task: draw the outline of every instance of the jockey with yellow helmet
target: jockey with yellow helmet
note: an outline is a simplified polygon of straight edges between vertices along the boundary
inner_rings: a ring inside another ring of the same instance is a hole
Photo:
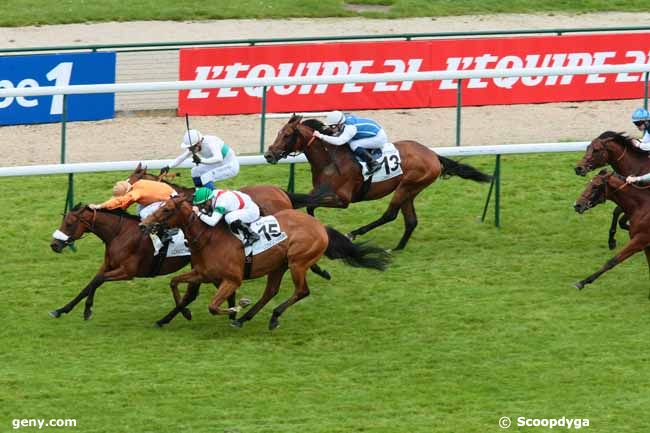
[[[367,164],[369,174],[373,173],[381,167],[379,163],[375,160],[367,149],[371,149],[382,148],[384,144],[388,142],[387,136],[383,128],[374,120],[355,116],[351,114],[345,114],[340,111],[333,111],[327,114],[326,123],[335,133],[335,135],[327,135],[315,130],[314,135],[324,141],[333,145],[341,145],[348,143],[353,153],[361,158]]]
[[[259,235],[250,229],[249,224],[260,218],[260,209],[250,196],[240,191],[225,190],[219,189],[214,190],[204,187],[196,189],[193,199],[194,211],[204,223],[214,227],[223,217],[231,230],[235,235],[239,232],[243,233],[246,240],[246,245],[249,245],[260,239]]]
[[[94,210],[99,209],[121,209],[126,210],[132,203],[138,203],[138,214],[142,220],[155,211],[164,204],[167,199],[177,195],[176,191],[169,185],[163,182],[140,179],[132,185],[127,181],[118,181],[113,188],[113,197],[100,204],[90,204],[89,207]],[[155,234],[150,234],[154,247],[156,256],[163,244],[159,237]]]
[[[180,147],[185,151],[180,155],[169,165],[161,169],[160,173],[161,175],[168,172],[170,168],[174,168],[191,156],[196,165],[191,170],[191,174],[194,184],[197,188],[203,186],[214,189],[214,181],[224,180],[236,176],[239,171],[239,163],[233,149],[229,146],[219,137],[212,135],[202,135],[198,130],[192,129],[185,132]]]

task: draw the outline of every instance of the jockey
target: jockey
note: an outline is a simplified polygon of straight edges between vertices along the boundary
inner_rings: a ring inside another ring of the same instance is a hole
[[[193,129],[185,132],[182,143],[179,145],[185,151],[179,156],[169,165],[162,168],[159,175],[167,173],[170,169],[179,165],[191,155],[194,163],[196,164],[191,170],[191,175],[196,188],[203,186],[214,190],[214,181],[224,180],[236,176],[239,171],[239,163],[233,149],[225,143],[221,138],[211,135],[203,135],[198,131]]]
[[[246,240],[245,245],[250,245],[260,239],[259,235],[250,229],[249,224],[259,219],[260,215],[259,207],[254,202],[249,195],[238,191],[224,190],[219,189],[215,190],[204,187],[196,189],[193,200],[194,211],[204,223],[214,227],[223,216],[231,231],[235,234],[242,232]]]
[[[138,203],[137,210],[138,214],[142,220],[154,212],[170,198],[177,195],[176,191],[167,183],[141,179],[132,185],[127,181],[118,181],[113,188],[113,195],[114,197],[100,204],[90,204],[89,207],[94,210],[99,209],[121,209],[126,210],[132,203]],[[155,250],[155,256],[164,244],[156,234],[150,234]]]
[[[367,163],[368,169],[368,173],[371,174],[378,170],[381,166],[377,161],[375,161],[367,149],[382,148],[384,144],[388,142],[387,136],[384,130],[378,123],[373,120],[359,117],[349,114],[345,114],[340,111],[333,111],[327,114],[326,122],[334,131],[336,135],[327,135],[315,130],[314,135],[326,142],[335,145],[342,145],[348,142],[350,147],[354,154],[358,156]]]
[[[646,150],[650,150],[650,112],[644,108],[638,108],[633,112],[632,117],[632,121],[639,131],[643,133],[642,140],[635,140],[635,142],[641,149]]]

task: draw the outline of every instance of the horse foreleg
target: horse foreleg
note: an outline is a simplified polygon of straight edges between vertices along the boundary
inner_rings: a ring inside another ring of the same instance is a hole
[[[62,314],[66,314],[70,312],[81,300],[88,296],[90,292],[94,290],[101,285],[104,281],[104,266],[102,266],[99,271],[94,277],[81,291],[76,297],[64,306],[58,309],[54,310],[49,313],[53,318],[59,318]]]
[[[233,281],[224,280],[220,283],[219,287],[208,308],[211,314],[216,315],[221,314],[225,314],[229,315],[234,312],[238,312],[242,307],[238,306],[230,308],[223,310],[220,306],[223,302],[225,300],[229,298],[233,295],[240,284]]]
[[[287,269],[287,267],[285,266],[268,274],[267,284],[262,296],[253,306],[250,310],[245,313],[241,318],[231,322],[234,327],[242,328],[244,322],[251,320],[278,292],[283,276]]]
[[[175,305],[178,307],[181,303],[181,298],[179,290],[177,285],[171,285],[170,283],[170,286],[174,300],[175,300]],[[192,318],[191,311],[187,308],[183,308],[180,312],[187,320],[191,320]],[[189,285],[186,292],[190,290]],[[196,289],[198,292],[198,287]]]
[[[136,272],[129,272],[125,266],[119,266],[118,268],[108,271],[103,274],[103,281],[114,281],[127,280],[132,279]],[[94,303],[94,297],[97,289],[99,286],[98,284],[90,289],[85,303],[84,310],[84,320],[89,320],[92,316],[92,307]]]
[[[188,283],[186,291],[182,299],[178,300],[175,307],[164,317],[156,322],[156,326],[161,327],[169,323],[180,311],[187,320],[192,320],[191,311],[186,307],[195,300],[199,293],[200,283]],[[174,284],[170,283],[170,287],[175,294],[178,293],[178,283]]]
[[[406,245],[416,227],[418,223],[417,216],[414,207],[414,199],[412,198],[404,202],[401,208],[402,213],[404,217],[405,228],[404,233],[395,250],[402,250]]]
[[[608,246],[610,250],[614,250],[616,248],[616,244],[615,233],[616,235],[618,221],[620,216],[623,212],[622,208],[617,206],[613,211],[611,225],[610,225],[608,241]]]
[[[586,278],[575,284],[575,288],[582,289],[586,285],[591,283],[594,281],[604,273],[611,269],[636,253],[648,246],[649,242],[645,239],[641,240],[637,238],[633,238],[621,251],[620,253],[605,263],[598,271]]]
[[[269,324],[269,329],[272,330],[276,329],[279,325],[279,317],[284,313],[286,309],[300,300],[308,296],[310,292],[306,280],[306,268],[298,265],[292,265],[291,270],[292,277],[295,289],[291,297],[274,309]]]

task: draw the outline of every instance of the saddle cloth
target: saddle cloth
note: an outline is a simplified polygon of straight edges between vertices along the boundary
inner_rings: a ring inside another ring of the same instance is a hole
[[[186,244],[186,240],[183,232],[179,229],[177,234],[173,235],[168,247],[166,257],[188,256],[191,254],[189,249]]]
[[[288,238],[287,237],[286,233],[282,231],[279,223],[274,216],[265,216],[250,224],[250,230],[256,232],[260,237],[260,239],[249,246],[245,246],[245,255],[247,256],[260,254]],[[245,237],[240,233],[234,235],[245,245]]]
[[[381,167],[372,176],[372,183],[381,182],[400,175],[403,174],[401,166],[401,159],[398,151],[392,143],[387,143],[380,149],[368,149],[375,160],[380,163]],[[356,160],[361,166],[363,176],[365,182],[369,178],[367,166],[365,162],[355,155]]]

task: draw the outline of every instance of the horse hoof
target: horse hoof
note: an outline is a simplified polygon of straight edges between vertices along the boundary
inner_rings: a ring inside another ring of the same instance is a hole
[[[331,276],[329,272],[325,270],[322,270],[321,276],[325,279],[327,280],[331,280],[332,277]]]
[[[608,243],[608,246],[610,250],[614,250],[616,248],[617,244],[616,240],[613,240]]]
[[[165,324],[165,323],[161,321],[157,321],[156,323],[155,321],[154,327],[158,328],[162,328]]]
[[[580,282],[576,283],[575,282],[574,287],[577,288],[578,290],[582,290],[584,288],[584,284]]]
[[[91,310],[89,310],[84,312],[84,320],[87,321],[91,319],[93,314]]]
[[[357,235],[355,233],[351,232],[349,233],[347,233],[346,236],[349,240],[354,241],[356,239]]]
[[[269,330],[272,331],[280,326],[279,321],[277,320],[271,320],[269,323]]]
[[[239,320],[231,320],[230,325],[234,328],[236,328],[241,329],[243,326],[243,322]]]
[[[244,308],[247,307],[252,304],[252,301],[250,299],[246,298],[241,298],[238,303],[240,307]]]
[[[190,309],[189,308],[185,308],[181,310],[181,314],[188,320],[192,320],[192,314]]]
[[[54,311],[49,312],[49,315],[54,318],[60,318],[61,316],[61,312],[57,310],[52,310]]]

